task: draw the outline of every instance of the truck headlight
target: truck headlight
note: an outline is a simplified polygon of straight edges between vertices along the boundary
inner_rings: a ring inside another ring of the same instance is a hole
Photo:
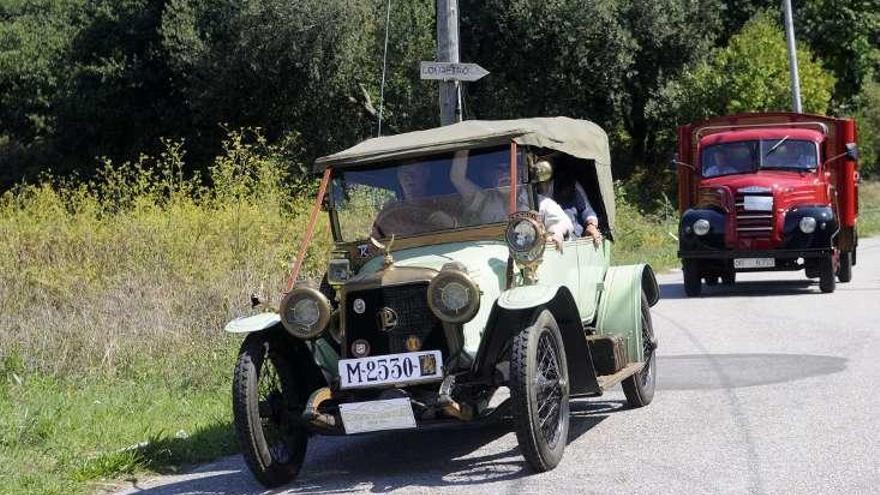
[[[517,262],[524,263],[534,262],[540,258],[543,253],[545,245],[543,222],[538,217],[537,213],[531,212],[518,212],[510,219],[505,232],[505,239],[513,257]]]
[[[304,340],[316,338],[326,329],[331,317],[332,310],[329,300],[317,290],[309,287],[296,287],[281,300],[280,311],[282,325],[293,336]]]
[[[479,310],[480,304],[480,290],[476,283],[467,273],[465,268],[457,263],[451,263],[444,266],[439,273],[428,286],[427,295],[429,307],[438,318],[449,323],[463,323],[471,320]]]
[[[694,222],[692,227],[694,232],[697,236],[703,236],[709,233],[710,228],[710,224],[708,220],[704,219],[699,219]]]
[[[802,232],[806,234],[810,234],[814,232],[816,228],[817,223],[815,218],[810,216],[806,216],[801,219],[799,223],[799,227]]]

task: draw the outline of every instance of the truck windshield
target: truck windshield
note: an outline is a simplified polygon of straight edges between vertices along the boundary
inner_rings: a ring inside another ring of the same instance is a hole
[[[465,228],[505,222],[508,216],[510,178],[509,169],[509,147],[475,151],[462,151],[398,162],[382,164],[365,169],[335,171],[329,195],[330,206],[335,212],[340,240],[344,242],[375,238],[404,237],[451,229]],[[520,210],[530,210],[529,196],[521,183],[517,192]],[[522,153],[518,161],[518,178],[525,179]]]
[[[804,140],[792,140],[784,137],[779,139],[756,140],[725,143],[705,147],[701,154],[701,165],[703,177],[713,177],[725,175],[748,173],[761,169],[814,170],[818,165],[818,147],[815,142]]]

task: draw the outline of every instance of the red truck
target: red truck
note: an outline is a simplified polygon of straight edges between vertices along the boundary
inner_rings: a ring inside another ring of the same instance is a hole
[[[837,281],[848,282],[852,276],[852,266],[856,264],[859,172],[856,122],[851,119],[792,113],[756,113],[719,117],[678,127],[678,152],[675,162],[678,172],[678,194],[680,214],[679,247],[686,295],[700,296],[703,280],[707,285],[734,284],[737,272],[805,270],[807,278],[818,278],[821,292],[833,292]]]

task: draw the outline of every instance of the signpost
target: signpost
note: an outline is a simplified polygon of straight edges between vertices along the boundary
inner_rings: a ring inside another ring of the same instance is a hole
[[[473,82],[489,74],[487,70],[476,64],[470,63],[440,62],[430,62],[422,61],[420,73],[422,80],[459,81]]]

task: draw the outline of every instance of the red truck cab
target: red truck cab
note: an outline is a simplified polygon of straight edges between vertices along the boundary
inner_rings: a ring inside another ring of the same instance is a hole
[[[808,278],[818,278],[822,292],[833,292],[837,280],[848,283],[856,260],[858,203],[858,169],[857,132],[854,120],[795,113],[759,113],[720,117],[679,127],[677,168],[679,180],[678,194],[681,217],[679,232],[679,251],[687,296],[699,296],[703,282],[734,284],[737,272],[777,270],[805,270]]]

